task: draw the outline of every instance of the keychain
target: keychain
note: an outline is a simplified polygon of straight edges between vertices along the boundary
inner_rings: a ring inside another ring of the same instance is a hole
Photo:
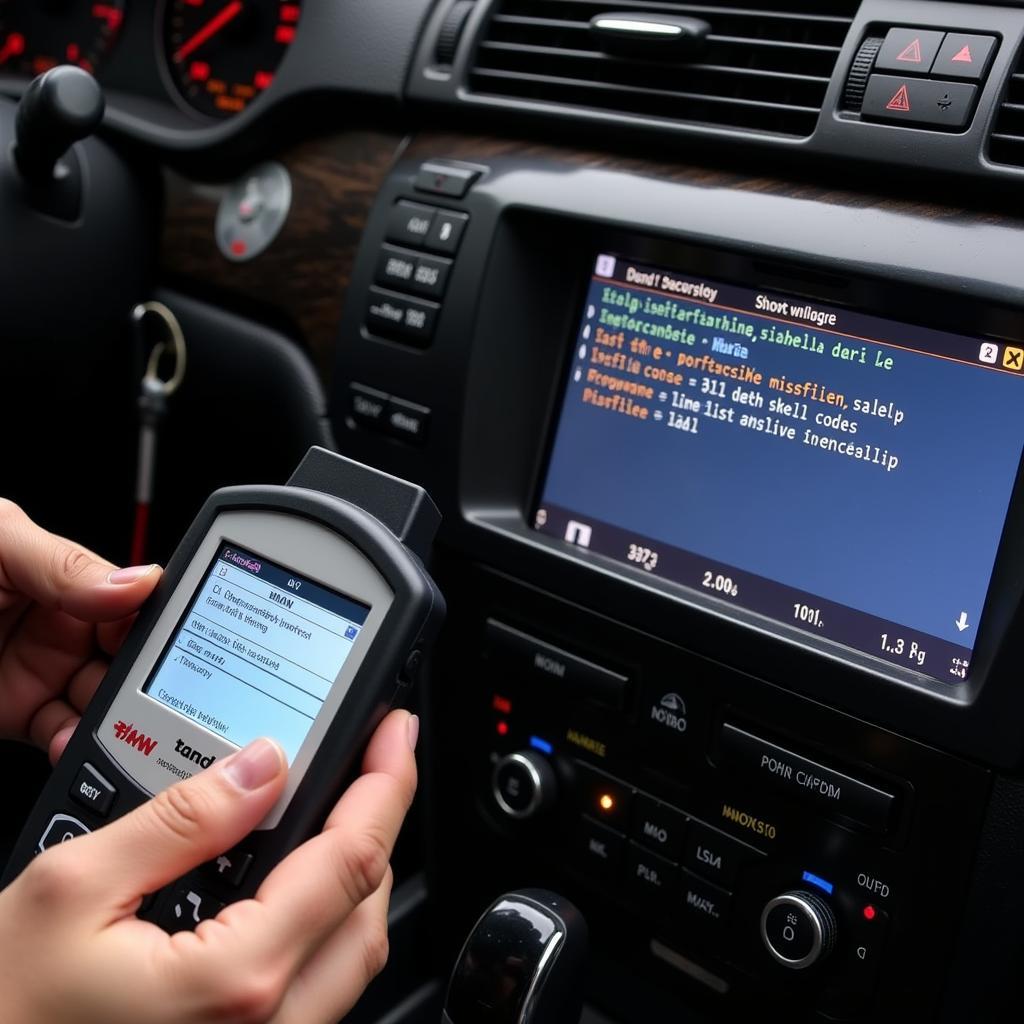
[[[146,343],[146,319],[152,318],[158,321],[164,337],[157,341],[150,352],[145,372],[142,378],[138,404],[140,414],[135,497],[135,517],[129,564],[143,565],[146,553],[149,517],[154,488],[158,429],[167,409],[167,401],[180,386],[184,378],[186,365],[186,346],[181,326],[172,311],[161,302],[152,301],[135,306],[132,312],[133,327],[141,345]],[[172,359],[172,374],[166,379],[160,376],[160,366],[165,357]]]

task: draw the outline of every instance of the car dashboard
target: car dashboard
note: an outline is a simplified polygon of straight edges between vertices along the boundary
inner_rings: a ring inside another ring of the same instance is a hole
[[[450,611],[415,698],[424,723],[420,793],[395,860],[391,963],[349,1019],[394,1024],[437,1021],[450,968],[477,916],[500,892],[539,885],[574,901],[590,926],[584,1021],[612,1024],[786,1015],[795,1020],[1005,1020],[1022,993],[1024,695],[1020,691],[1024,418],[1024,219],[1024,5],[907,0],[657,0],[164,1],[59,6],[0,0],[0,93],[16,101],[34,75],[68,62],[94,73],[107,99],[99,138],[81,144],[78,210],[7,215],[16,242],[0,260],[0,281],[10,297],[4,377],[15,383],[0,422],[19,442],[0,467],[0,488],[45,523],[123,562],[131,529],[141,337],[129,329],[133,304],[156,299],[180,321],[190,362],[160,430],[148,552],[163,560],[211,488],[235,482],[282,482],[311,443],[424,485],[444,514],[432,567]]]

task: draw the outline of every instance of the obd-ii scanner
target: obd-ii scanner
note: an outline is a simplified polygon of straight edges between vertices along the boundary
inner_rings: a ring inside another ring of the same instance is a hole
[[[271,869],[294,848],[320,830],[328,812],[358,767],[358,759],[375,728],[391,708],[403,704],[444,616],[444,600],[423,565],[441,517],[422,488],[313,447],[285,486],[230,487],[215,492],[200,510],[102,682],[22,831],[1,882],[6,885],[41,851],[91,831],[127,813],[161,790],[202,770],[259,736],[271,736],[283,746],[290,764],[286,790],[263,822],[241,844],[145,900],[139,914],[171,931],[193,927],[234,900],[252,896]]]

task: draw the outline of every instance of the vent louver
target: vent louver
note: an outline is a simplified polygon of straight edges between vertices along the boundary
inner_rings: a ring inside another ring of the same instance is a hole
[[[473,93],[657,119],[804,137],[813,133],[840,50],[860,0],[778,0],[763,6],[752,0],[707,0],[699,4],[627,0],[498,0],[480,39],[467,84]],[[613,12],[698,18],[712,26],[704,51],[694,58],[620,56],[606,53],[589,25],[592,17]]]
[[[1024,167],[1024,51],[1022,51],[1011,75],[995,121],[989,144],[989,157],[995,163]]]

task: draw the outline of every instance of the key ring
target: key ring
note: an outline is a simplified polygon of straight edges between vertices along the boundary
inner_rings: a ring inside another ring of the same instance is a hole
[[[145,318],[151,314],[160,321],[168,337],[156,343],[150,353],[142,381],[144,390],[150,394],[157,394],[164,398],[170,397],[180,386],[185,375],[187,357],[184,335],[179,322],[173,312],[165,305],[157,301],[150,301],[134,306],[131,315],[136,331],[141,335]],[[174,359],[173,372],[167,380],[159,376],[159,364],[169,349]]]

